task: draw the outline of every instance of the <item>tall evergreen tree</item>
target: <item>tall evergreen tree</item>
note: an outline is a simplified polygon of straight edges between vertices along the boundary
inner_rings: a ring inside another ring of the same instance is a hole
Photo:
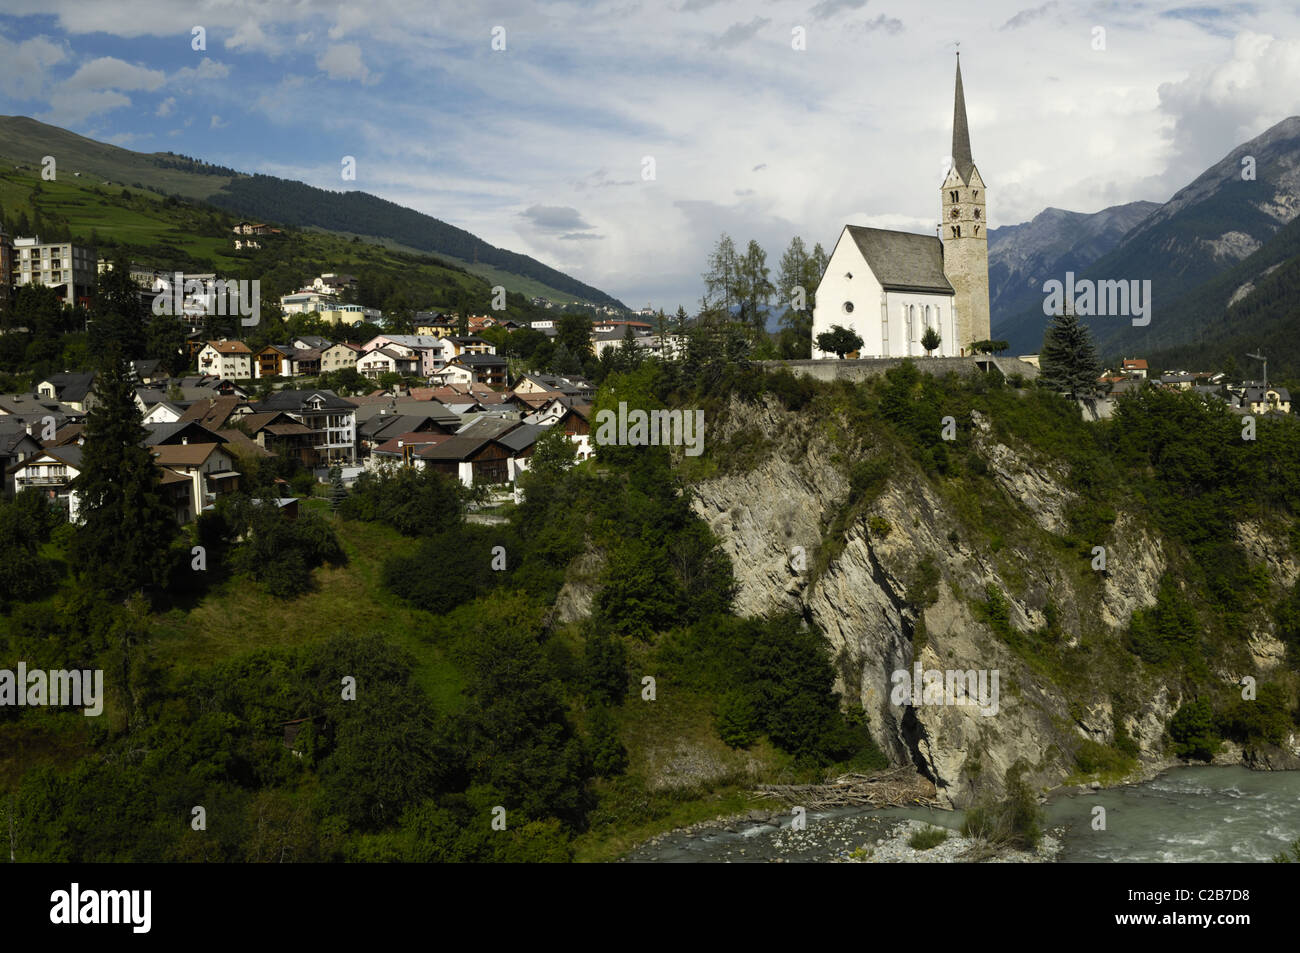
[[[72,484],[79,498],[81,524],[76,531],[71,544],[72,563],[79,567],[88,586],[116,595],[164,584],[170,560],[168,548],[177,531],[176,523],[160,492],[160,474],[144,441],[147,434],[135,400],[132,366],[120,352],[112,352],[104,362],[95,382],[96,402],[86,418],[81,473]]]
[[[1097,390],[1101,367],[1087,326],[1079,323],[1077,318],[1068,307],[1063,313],[1055,315],[1045,333],[1040,359],[1039,383],[1059,392],[1068,393],[1072,399],[1093,394]]]
[[[719,309],[727,313],[739,300],[740,268],[738,255],[733,240],[723,232],[708,260],[708,271],[702,276],[705,284],[706,291],[702,310]]]
[[[144,357],[146,349],[146,308],[141,295],[141,289],[131,277],[129,258],[119,255],[114,261],[112,269],[99,274],[91,309],[91,325],[93,329],[90,340],[93,355],[102,360],[115,351],[128,361]]]
[[[739,283],[738,292],[741,308],[740,320],[750,325],[758,332],[765,332],[765,310],[775,289],[770,279],[770,270],[767,264],[766,251],[752,238],[748,243],[746,251],[739,261]]]

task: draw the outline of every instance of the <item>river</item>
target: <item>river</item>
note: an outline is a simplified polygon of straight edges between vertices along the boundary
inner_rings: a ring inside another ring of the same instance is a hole
[[[1060,794],[1046,804],[1047,828],[1062,844],[1057,862],[1094,863],[1131,862],[1185,863],[1204,862],[1264,862],[1300,837],[1300,772],[1258,772],[1235,766],[1176,767],[1147,782],[1081,794]],[[805,831],[792,830],[787,819],[781,828],[740,822],[735,833],[712,831],[668,835],[656,844],[636,848],[625,859],[634,862],[820,862],[836,860],[882,836],[901,819],[920,819],[955,830],[961,827],[962,813],[904,807],[875,810],[846,809],[808,814]],[[1095,806],[1105,807],[1105,830],[1093,830]]]

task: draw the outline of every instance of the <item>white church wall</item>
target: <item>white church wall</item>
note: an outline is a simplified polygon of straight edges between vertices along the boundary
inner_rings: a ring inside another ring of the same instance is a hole
[[[920,341],[926,326],[926,307],[930,308],[930,323],[941,335],[941,344],[934,356],[958,356],[958,345],[952,295],[884,291],[852,237],[844,229],[832,253],[816,294],[813,321],[812,359],[836,359],[835,353],[821,351],[816,344],[817,336],[838,325],[852,330],[864,340],[859,357],[891,357],[926,356]],[[910,339],[907,309],[916,307],[916,319],[912,322]]]
[[[843,229],[816,292],[812,334],[813,340],[811,356],[815,359],[834,359],[836,354],[821,351],[816,344],[817,336],[838,325],[852,330],[863,339],[862,356],[881,355],[883,289],[847,230]]]
[[[877,355],[865,353],[861,356],[926,356],[920,341],[927,327],[933,327],[940,335],[941,343],[932,356],[958,356],[956,327],[954,317],[953,296],[947,295],[891,291],[886,293],[889,318],[887,348]],[[909,309],[913,316],[909,321]]]

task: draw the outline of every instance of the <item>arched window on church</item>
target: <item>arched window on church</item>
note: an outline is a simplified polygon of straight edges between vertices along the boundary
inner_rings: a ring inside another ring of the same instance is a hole
[[[956,226],[951,226],[952,236],[953,238],[960,237],[961,234],[960,229],[960,225],[954,225]]]
[[[924,308],[924,326],[927,330],[932,327],[931,318],[931,306],[927,304]]]
[[[974,236],[978,236],[979,231],[980,227],[979,225],[975,225],[974,228]]]
[[[950,192],[950,198],[953,203],[957,203],[959,200],[959,192],[955,190]]]
[[[915,338],[914,329],[915,305],[904,306],[904,314],[906,325],[906,337],[908,344],[908,354],[911,355],[911,345]]]

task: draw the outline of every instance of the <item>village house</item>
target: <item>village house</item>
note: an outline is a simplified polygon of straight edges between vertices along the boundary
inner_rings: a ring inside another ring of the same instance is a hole
[[[79,515],[79,501],[77,492],[72,488],[73,481],[80,475],[82,466],[82,447],[76,443],[64,446],[43,449],[30,455],[10,468],[5,476],[12,479],[15,493],[31,490],[40,493],[61,510],[70,522],[77,522]]]
[[[82,413],[87,413],[94,406],[95,400],[93,389],[95,377],[93,373],[71,373],[65,372],[52,375],[37,385],[36,392],[42,398],[63,403]]]
[[[320,321],[333,325],[340,325],[351,326],[365,322],[377,323],[383,319],[383,313],[379,309],[371,308],[356,304],[339,304],[331,308],[324,308],[317,311],[316,316]]]
[[[12,469],[35,454],[41,452],[42,445],[31,432],[31,425],[9,417],[0,417],[0,473],[4,473],[3,496],[12,497],[15,491],[15,484]]]
[[[253,375],[252,368],[252,351],[243,341],[222,340],[218,341],[209,341],[199,351],[197,357],[197,366],[201,373],[231,379],[251,379]]]
[[[504,387],[507,380],[507,364],[504,358],[488,354],[466,353],[455,358],[445,366],[429,375],[430,382],[441,385],[466,385],[477,383],[490,386]]]
[[[355,365],[357,372],[363,376],[373,379],[377,379],[384,374],[394,373],[404,376],[413,376],[418,373],[421,360],[420,356],[412,349],[399,344],[389,344],[369,351],[359,357]]]
[[[1288,389],[1284,387],[1259,385],[1242,387],[1235,396],[1234,408],[1246,413],[1263,415],[1271,413],[1290,414],[1291,402]]]
[[[1126,358],[1122,360],[1121,373],[1126,376],[1145,380],[1148,374],[1149,368],[1147,360],[1135,358],[1131,359]]]
[[[355,369],[361,353],[361,346],[346,342],[339,342],[321,350],[321,372],[326,373],[346,369]]]
[[[331,390],[290,390],[278,391],[253,406],[254,412],[281,411],[311,430],[317,465],[355,464],[357,452],[356,429],[356,405],[340,397]]]
[[[454,355],[454,346],[451,353],[446,352],[450,346],[445,339],[427,335],[381,334],[362,345],[361,349],[364,355],[380,348],[388,348],[406,355],[414,355],[419,359],[413,375],[428,377]],[[361,367],[363,358],[358,360],[358,372],[365,374]]]
[[[195,514],[215,500],[238,489],[239,474],[235,467],[234,459],[221,443],[169,443],[156,445],[150,448],[155,463],[184,476],[189,479],[192,510]]]
[[[287,344],[268,344],[254,354],[253,361],[254,377],[258,379],[268,377],[287,377],[292,376],[292,355],[296,349]]]
[[[265,452],[288,459],[294,459],[306,467],[313,467],[317,464],[316,434],[306,425],[281,411],[252,412],[238,420],[239,432]],[[224,430],[218,432],[223,437],[242,446],[242,441],[232,437],[230,431]]]
[[[595,389],[591,383],[579,377],[566,377],[555,375],[529,373],[521,376],[512,388],[515,394],[556,393],[566,396],[589,400],[594,397]]]

